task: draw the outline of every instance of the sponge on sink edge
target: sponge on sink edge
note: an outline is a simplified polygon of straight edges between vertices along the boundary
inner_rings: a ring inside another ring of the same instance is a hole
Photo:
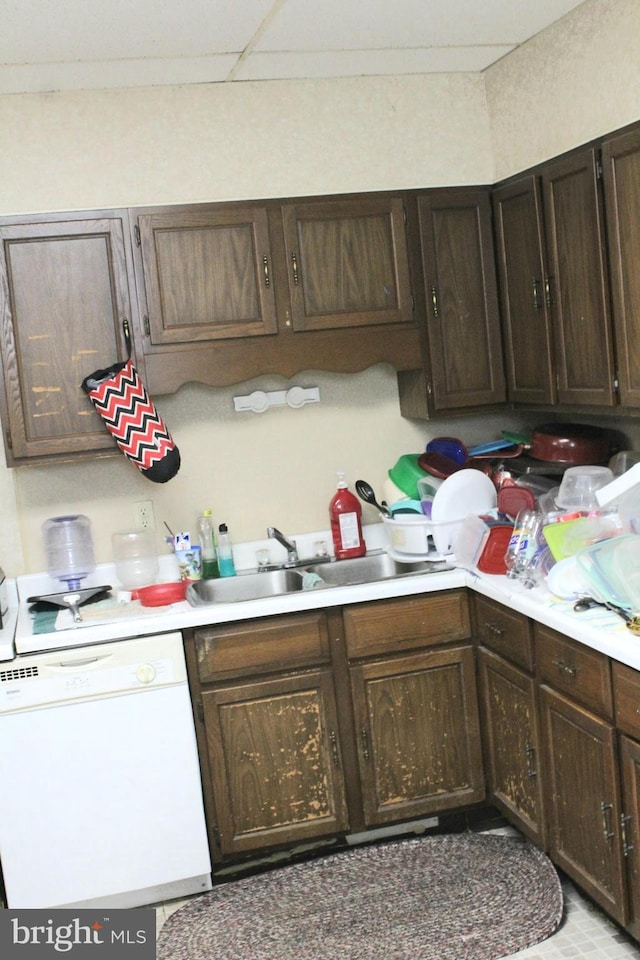
[[[303,590],[309,590],[324,585],[325,581],[317,574],[313,572],[307,571],[303,576]]]

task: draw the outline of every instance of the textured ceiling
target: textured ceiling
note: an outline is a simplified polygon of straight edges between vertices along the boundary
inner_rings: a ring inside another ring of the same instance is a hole
[[[160,4],[155,0],[0,0],[0,93],[235,81],[481,71],[581,4],[585,0],[181,0],[172,4]]]

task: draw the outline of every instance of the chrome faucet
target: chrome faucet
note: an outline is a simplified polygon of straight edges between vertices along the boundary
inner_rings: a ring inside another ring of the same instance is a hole
[[[288,540],[276,527],[267,527],[267,536],[276,540],[287,550],[287,565],[296,565],[299,561],[296,543],[294,540]]]

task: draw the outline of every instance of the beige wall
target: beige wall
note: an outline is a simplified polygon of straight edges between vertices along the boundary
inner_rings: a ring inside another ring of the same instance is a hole
[[[572,13],[486,71],[485,78],[495,169],[495,181],[640,119],[640,2],[636,0],[588,0]]]
[[[589,0],[577,13],[493,68],[484,76],[464,75],[208,85],[0,97],[0,214],[52,210],[489,182],[640,116],[638,58],[633,42],[640,34],[640,4],[635,0]],[[400,418],[395,372],[382,364],[356,376],[304,373],[293,382],[321,387],[321,403],[294,411],[284,407],[259,415],[233,413],[232,395],[282,386],[283,381],[268,377],[224,391],[193,385],[157,402],[184,456],[180,474],[163,487],[148,482],[120,456],[106,460],[10,470],[0,467],[0,563],[9,575],[44,568],[39,524],[47,517],[69,511],[85,512],[92,519],[98,560],[110,559],[109,532],[132,524],[134,500],[153,499],[160,542],[163,518],[175,529],[192,527],[199,508],[211,505],[217,519],[226,521],[237,540],[260,538],[269,523],[295,534],[325,527],[336,470],[345,469],[353,482],[360,475],[378,487],[399,453],[421,450],[432,435],[456,433],[469,442],[492,438],[512,418],[499,417],[420,423]]]
[[[0,213],[329,193],[429,185],[488,182],[493,171],[482,76],[462,74],[418,77],[237,83],[7,96],[0,98]]]

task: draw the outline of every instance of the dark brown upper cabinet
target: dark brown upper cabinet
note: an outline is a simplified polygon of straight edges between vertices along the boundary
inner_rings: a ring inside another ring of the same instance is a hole
[[[462,411],[505,403],[506,395],[493,244],[490,192],[486,188],[433,190],[417,196],[418,234],[419,253],[424,286],[424,368],[420,374],[413,372],[399,376],[401,410],[406,417],[426,417],[444,411]]]
[[[269,373],[291,376],[308,368],[353,373],[379,362],[388,362],[400,369],[415,365],[419,352],[419,335],[413,313],[402,195],[373,194],[350,197],[203,205],[131,211],[141,321],[137,331],[151,393],[169,393],[192,379],[221,387]],[[375,327],[375,336],[367,335],[365,328]]]
[[[137,260],[140,292],[145,299],[144,332],[151,346],[198,342],[273,334],[277,331],[276,309],[271,275],[272,263],[266,207],[257,205],[232,205],[160,208],[138,214],[134,223],[134,238],[141,255]]]
[[[640,272],[638,265],[640,254],[640,129],[634,130],[605,140],[602,153],[607,221],[613,317],[616,341],[620,403],[632,407],[640,407]]]
[[[556,393],[549,284],[549,272],[546,261],[542,191],[539,177],[528,175],[494,190],[493,201],[500,297],[504,338],[508,395],[511,402],[526,404],[551,404],[556,402]]]
[[[546,293],[553,313],[558,404],[610,406],[616,402],[614,365],[609,302],[609,289],[602,191],[599,180],[599,158],[596,149],[588,148],[546,164],[542,167],[542,178],[549,271]]]
[[[123,323],[132,319],[131,290],[134,284],[128,250],[126,212],[111,211],[41,218],[15,218],[0,224],[0,343],[3,383],[1,395],[5,445],[8,465],[72,455],[116,450],[114,441],[79,385],[88,374],[127,358]]]
[[[282,206],[292,327],[296,331],[408,323],[412,321],[411,294],[405,232],[403,199],[392,197],[322,202],[287,203]]]

